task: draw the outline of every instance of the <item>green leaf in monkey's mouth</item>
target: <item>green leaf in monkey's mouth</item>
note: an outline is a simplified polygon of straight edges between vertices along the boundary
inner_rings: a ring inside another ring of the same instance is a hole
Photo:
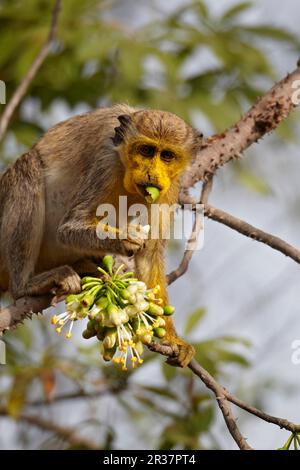
[[[145,196],[146,201],[149,203],[153,203],[158,199],[160,195],[160,191],[157,187],[149,186],[145,188],[148,195]]]

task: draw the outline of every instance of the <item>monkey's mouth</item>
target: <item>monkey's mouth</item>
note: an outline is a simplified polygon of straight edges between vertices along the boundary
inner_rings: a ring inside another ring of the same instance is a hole
[[[149,196],[149,193],[146,188],[152,187],[156,188],[160,191],[162,191],[163,187],[157,184],[153,184],[149,182],[147,183],[136,184],[138,190],[143,197],[145,197]]]

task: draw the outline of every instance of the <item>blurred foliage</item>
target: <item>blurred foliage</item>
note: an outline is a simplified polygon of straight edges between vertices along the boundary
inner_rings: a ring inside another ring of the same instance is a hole
[[[124,0],[64,0],[60,16],[57,39],[52,51],[32,83],[27,97],[15,114],[6,137],[0,148],[2,167],[34,143],[55,118],[57,109],[62,107],[65,113],[72,115],[81,107],[85,109],[121,101],[172,111],[197,125],[197,115],[209,123],[212,132],[221,131],[239,118],[241,114],[277,77],[270,58],[263,52],[262,43],[272,41],[276,47],[283,43],[299,54],[299,39],[289,32],[267,24],[246,24],[242,15],[252,8],[252,2],[241,2],[217,17],[211,13],[208,1],[190,1],[169,13],[157,11],[157,2],[147,1],[158,17],[136,27],[129,26],[126,16],[132,16],[132,2]],[[215,420],[216,406],[204,386],[188,372],[167,366],[156,354],[149,354],[142,369],[125,374],[112,365],[103,365],[95,344],[85,347],[57,339],[44,320],[36,319],[5,336],[7,347],[7,366],[1,368],[0,387],[0,406],[5,407],[10,416],[20,420],[17,428],[21,446],[34,447],[40,440],[40,433],[31,435],[22,424],[22,413],[52,416],[54,408],[58,419],[63,405],[63,415],[76,420],[76,429],[81,428],[83,434],[97,439],[99,446],[108,449],[118,447],[122,430],[129,426],[130,431],[144,447],[164,449],[178,448],[187,449],[204,448],[208,439],[211,448],[219,447],[210,429]],[[6,82],[8,101],[48,36],[53,1],[37,0],[0,0],[1,49],[0,54],[0,79]],[[219,337],[202,340],[195,345],[197,358],[206,369],[216,377],[223,376],[228,366],[236,368],[250,365],[243,350],[250,345],[239,338]],[[268,185],[241,163],[235,165],[235,177],[244,185],[262,194],[269,193]],[[204,318],[205,310],[201,308],[191,313],[186,322],[185,333],[187,337]],[[40,446],[70,448],[71,444],[57,435],[49,431]],[[289,138],[292,132],[290,119],[278,131],[281,138]],[[113,417],[106,412],[108,395],[110,402],[109,409],[114,409]],[[85,402],[78,413],[74,413],[75,404]],[[161,363],[161,370],[153,369],[155,361]],[[125,16],[120,16],[120,6]]]
[[[98,441],[99,448],[107,448],[107,432],[110,438],[109,448],[119,447],[115,441],[119,427],[122,431],[122,423],[103,416],[95,410],[102,409],[101,401],[106,400],[108,395],[115,404],[111,407],[119,407],[118,416],[123,415],[124,422],[131,423],[132,432],[137,434],[139,443],[147,448],[152,441],[154,448],[165,449],[181,448],[186,449],[204,448],[202,436],[209,433],[215,418],[216,407],[212,397],[198,379],[192,376],[190,371],[168,366],[162,357],[153,353],[146,353],[144,366],[124,372],[114,364],[105,364],[101,358],[98,343],[90,339],[90,346],[81,346],[81,340],[66,341],[54,334],[48,317],[36,319],[5,335],[5,340],[7,347],[7,365],[2,370],[0,381],[0,410],[4,407],[10,417],[21,421],[17,433],[20,437],[22,433],[22,416],[29,414],[47,416],[53,414],[53,408],[63,402],[65,417],[74,407],[74,401],[82,400],[87,404],[87,408],[76,416],[76,428],[84,429],[86,424],[86,437],[101,436]],[[246,354],[249,343],[244,340],[232,337],[220,337],[193,343],[197,351],[196,357],[206,369],[216,377],[224,374],[223,365],[245,367],[249,365]],[[187,318],[185,332],[194,329],[204,319],[205,309],[198,309]],[[139,378],[147,376],[147,368],[153,368],[155,362],[161,364],[162,378],[157,370],[157,379],[148,382]],[[49,434],[41,441],[40,448],[48,445]],[[159,422],[153,427],[144,424],[147,420]],[[87,424],[93,428],[98,427],[99,432],[89,432]],[[55,448],[55,431],[50,435],[52,444]],[[63,443],[65,448],[71,448],[67,440]],[[238,344],[239,353],[235,351]],[[67,422],[60,423],[65,426]]]
[[[266,24],[248,25],[241,21],[241,15],[252,7],[252,2],[243,2],[226,11],[219,18],[211,15],[208,2],[192,1],[168,14],[162,12],[159,20],[152,21],[151,16],[144,26],[131,27],[113,11],[122,4],[126,12],[126,1],[85,0],[64,0],[60,17],[56,44],[31,86],[28,99],[35,107],[29,118],[26,112],[26,101],[15,116],[10,129],[16,143],[26,147],[32,145],[45,129],[40,116],[50,111],[61,100],[71,109],[82,103],[94,108],[101,103],[127,101],[132,104],[166,109],[177,113],[187,120],[191,120],[195,112],[201,112],[209,121],[213,130],[220,131],[238,119],[242,110],[253,102],[276,77],[270,60],[261,49],[262,40],[282,41],[299,52],[299,39],[289,32]],[[0,78],[6,82],[8,100],[36,56],[47,37],[53,3],[42,0],[0,0],[1,41],[0,62]],[[155,1],[148,4],[155,6]]]

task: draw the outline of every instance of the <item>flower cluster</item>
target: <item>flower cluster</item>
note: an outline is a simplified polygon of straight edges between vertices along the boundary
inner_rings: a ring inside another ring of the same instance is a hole
[[[72,335],[72,330],[75,321],[87,318],[88,322],[82,336],[87,339],[96,336],[101,342],[101,352],[104,360],[108,361],[112,360],[121,366],[123,370],[127,370],[129,365],[135,367],[142,362],[143,345],[151,343],[153,337],[162,338],[166,335],[164,316],[172,315],[175,309],[172,305],[162,306],[163,300],[159,297],[160,285],[153,288],[148,288],[145,283],[135,278],[133,272],[127,272],[120,274],[125,265],[121,265],[114,273],[114,259],[110,256],[104,256],[103,261],[104,269],[99,266],[98,270],[103,274],[101,278],[87,276],[82,279],[82,291],[76,295],[69,295],[66,300],[67,311],[63,313],[52,317],[52,322],[56,327],[57,333],[61,333],[62,329],[68,325],[65,336],[69,339]]]

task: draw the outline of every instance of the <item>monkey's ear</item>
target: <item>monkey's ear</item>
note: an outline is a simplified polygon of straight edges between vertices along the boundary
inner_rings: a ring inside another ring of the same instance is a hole
[[[126,131],[128,127],[132,121],[132,119],[130,115],[125,114],[118,116],[119,123],[120,121],[120,126],[114,128],[115,134],[112,138],[113,144],[116,146],[120,145],[123,142]]]
[[[196,144],[202,145],[201,144],[202,142],[204,137],[203,133],[198,130],[194,129],[194,135]]]

